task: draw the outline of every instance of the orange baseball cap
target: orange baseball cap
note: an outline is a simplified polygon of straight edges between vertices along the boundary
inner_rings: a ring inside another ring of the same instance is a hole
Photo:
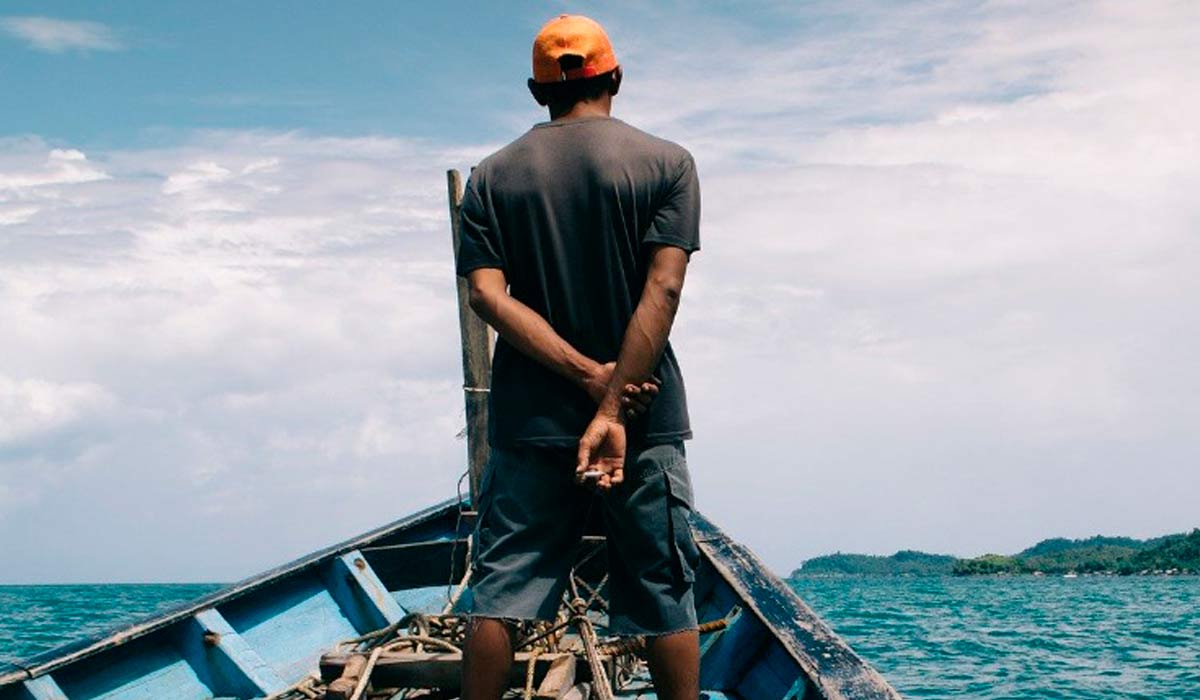
[[[562,14],[546,23],[539,32],[534,41],[532,59],[534,81],[538,83],[550,83],[594,77],[614,70],[618,65],[612,46],[606,33],[600,24],[586,16]],[[565,70],[558,60],[567,54],[582,57],[582,65]]]

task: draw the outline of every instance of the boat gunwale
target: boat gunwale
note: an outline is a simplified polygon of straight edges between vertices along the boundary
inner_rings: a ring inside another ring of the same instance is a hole
[[[816,688],[825,700],[902,700],[900,695],[877,670],[864,660],[781,579],[750,550],[730,537],[717,525],[698,511],[693,516],[697,542],[718,574],[797,663],[802,673]],[[774,611],[765,609],[764,601],[778,606]],[[797,632],[803,632],[808,639],[802,639]],[[818,648],[822,650],[820,654],[811,653]]]
[[[184,620],[199,612],[247,595],[281,579],[319,565],[333,557],[352,551],[401,530],[426,523],[458,509],[462,502],[457,498],[451,498],[366,532],[320,549],[241,580],[164,612],[153,614],[139,621],[44,651],[27,658],[4,663],[14,668],[0,672],[0,689],[41,676],[92,655],[120,646]]]

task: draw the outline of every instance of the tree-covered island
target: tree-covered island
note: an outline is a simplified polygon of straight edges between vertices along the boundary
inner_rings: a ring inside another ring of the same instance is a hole
[[[1143,540],[1125,537],[1095,537],[1075,540],[1063,538],[1047,539],[1014,555],[989,554],[967,559],[907,550],[888,556],[837,553],[808,559],[790,577],[856,575],[957,575],[961,576],[995,574],[1083,574],[1096,573],[1126,575],[1143,574],[1200,574],[1200,528],[1190,532]]]

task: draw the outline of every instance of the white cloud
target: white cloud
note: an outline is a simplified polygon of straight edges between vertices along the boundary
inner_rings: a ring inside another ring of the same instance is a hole
[[[1127,531],[1143,535],[1194,526],[1194,514],[1179,493],[1200,489],[1189,463],[1199,410],[1183,397],[1200,390],[1200,376],[1187,355],[1200,339],[1183,320],[1200,291],[1197,187],[1200,183],[1200,86],[1188,70],[1200,61],[1200,8],[1193,3],[997,3],[965,6],[953,3],[836,5],[822,2],[778,9],[769,27],[751,25],[754,16],[653,25],[679,35],[630,40],[621,116],[683,142],[696,153],[705,190],[705,251],[696,257],[677,340],[694,406],[696,481],[701,505],[783,568],[809,555],[836,549],[886,551],[912,546],[966,553],[1015,550],[1045,535]],[[679,46],[683,36],[706,35],[705,58],[657,47]],[[795,536],[769,536],[784,513],[796,513]],[[806,299],[779,293],[781,283],[813,290]]]
[[[100,386],[89,382],[68,384],[32,379],[18,381],[0,374],[0,450],[24,440],[45,435],[81,422],[110,406],[113,398]]]
[[[38,211],[37,207],[29,206],[14,206],[0,205],[0,226],[10,225],[25,222],[34,215]]]
[[[178,194],[184,192],[203,189],[212,184],[216,184],[228,180],[232,174],[229,170],[211,162],[199,162],[188,165],[183,171],[171,174],[163,184],[162,189],[163,194]]]
[[[68,177],[34,162],[89,164],[82,154],[64,156],[35,141],[10,142],[0,161],[10,201],[37,203],[37,214],[11,219],[0,244],[0,479],[7,504],[0,516],[0,551],[29,540],[13,533],[43,523],[41,538],[78,537],[77,522],[41,523],[40,515],[80,509],[106,520],[109,536],[137,544],[150,521],[179,546],[206,550],[238,531],[261,528],[262,518],[278,519],[272,535],[233,558],[210,559],[167,575],[178,577],[232,577],[451,495],[463,461],[456,321],[443,165],[468,162],[462,152],[389,139],[324,139],[300,135],[213,132],[173,149],[103,153],[104,177]],[[132,543],[114,554],[136,576],[161,576]],[[83,556],[55,576],[89,577]],[[194,523],[220,516],[217,528],[195,528]]]
[[[1196,393],[1194,299],[1200,296],[1199,177],[1200,86],[1185,68],[1198,64],[1195,3],[989,3],[773,4],[735,18],[669,11],[688,21],[656,22],[653,8],[605,18],[628,72],[617,115],[689,146],[697,156],[705,194],[704,247],[691,268],[675,342],[687,380],[696,437],[689,449],[700,507],[783,569],[810,555],[832,550],[1013,550],[1048,535],[1151,534],[1194,526]],[[171,577],[232,578],[451,494],[463,455],[452,277],[445,210],[444,167],[469,165],[486,152],[376,137],[327,138],[289,132],[201,132],[170,148],[78,153],[29,139],[0,142],[0,368],[11,386],[103,387],[105,403],[82,403],[54,429],[24,429],[20,447],[0,451],[0,557],[40,555],[3,549],[38,538],[81,550],[92,522],[105,518],[104,564],[79,553],[53,575],[69,579],[122,570],[153,578],[172,551],[188,552]],[[255,531],[236,561],[227,559],[226,539]]]
[[[71,50],[88,51],[114,51],[124,49],[125,45],[119,39],[111,28],[101,23],[90,21],[64,20],[50,17],[32,16],[10,16],[0,18],[0,29],[11,35],[27,42],[31,47],[41,51],[60,53]]]
[[[5,163],[5,169],[0,172],[0,198],[10,198],[22,194],[29,196],[35,195],[38,188],[47,186],[76,184],[106,179],[108,175],[88,161],[86,155],[76,149],[52,149],[45,153],[43,161],[38,165],[30,164],[30,150],[18,141],[0,142],[0,146],[9,145],[21,155]]]

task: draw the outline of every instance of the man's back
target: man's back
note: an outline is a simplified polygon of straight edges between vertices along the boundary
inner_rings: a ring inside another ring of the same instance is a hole
[[[595,509],[601,511],[606,531],[608,632],[644,638],[657,696],[666,700],[695,700],[699,695],[699,641],[693,585],[701,554],[687,523],[693,503],[683,440],[690,435],[682,378],[667,339],[681,301],[689,254],[698,248],[699,190],[692,158],[685,150],[609,117],[623,74],[604,28],[586,16],[560,15],[545,24],[534,40],[529,91],[551,118],[480,164],[470,177],[462,208],[458,271],[468,279],[471,308],[500,333],[493,364],[489,435],[493,447],[480,484],[472,552],[471,621],[463,656],[463,700],[500,700],[509,687],[515,644],[508,620],[557,620],[582,533]]]
[[[680,146],[652,136],[609,116],[544,122],[481,163],[470,178],[463,206],[463,241],[457,268],[461,275],[483,266],[503,268],[513,296],[544,317],[561,337],[585,355],[602,363],[615,360],[645,281],[647,246],[664,243],[691,252],[698,249],[699,189],[692,157]],[[595,411],[595,402],[575,385],[499,339],[493,366],[489,437],[493,444],[575,445]],[[631,438],[650,444],[691,437],[684,388],[676,358],[668,344],[654,374],[663,381],[660,393],[645,416],[630,425]]]

